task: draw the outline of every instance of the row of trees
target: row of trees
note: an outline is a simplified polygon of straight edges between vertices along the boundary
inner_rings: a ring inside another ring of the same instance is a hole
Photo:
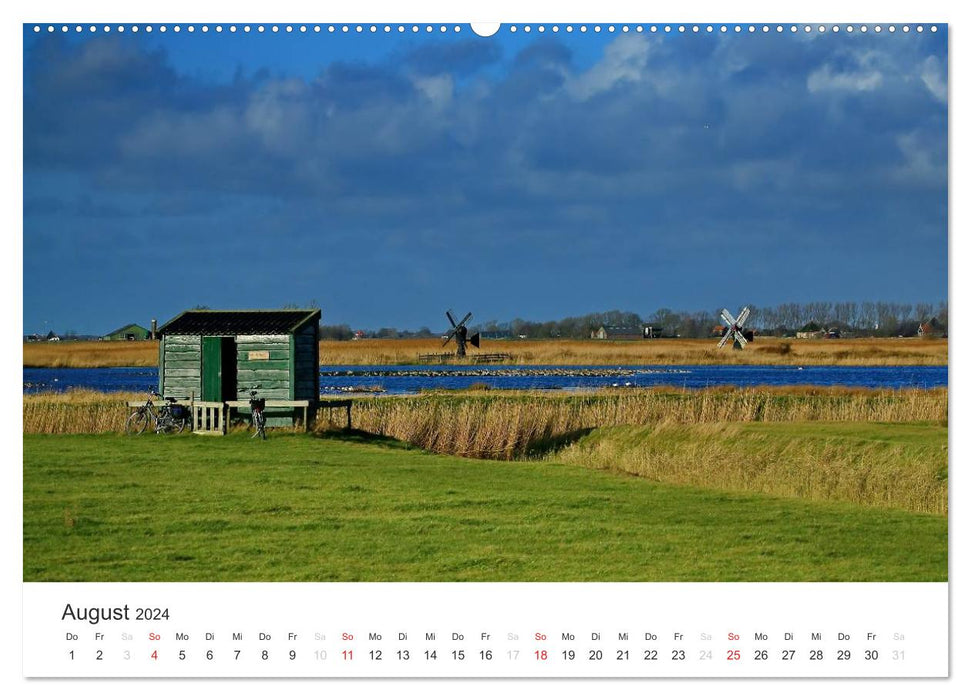
[[[825,302],[787,303],[764,308],[749,303],[750,315],[745,327],[764,335],[791,335],[811,323],[826,329],[837,329],[844,334],[881,337],[914,334],[918,324],[936,319],[936,327],[943,332],[947,331],[948,308],[946,300],[935,304],[925,303],[906,304],[887,302]],[[694,338],[709,337],[716,326],[723,325],[719,309],[708,311],[676,311],[663,307],[645,317],[635,312],[614,310],[544,322],[530,321],[518,318],[504,322],[492,320],[473,327],[488,337],[565,338],[584,339],[602,326],[637,327],[649,326],[660,327],[663,336]],[[416,331],[387,328],[363,332],[364,337],[379,338],[431,338],[441,335],[424,327]],[[321,326],[321,338],[347,341],[356,335],[349,325]],[[740,309],[729,309],[734,315]]]

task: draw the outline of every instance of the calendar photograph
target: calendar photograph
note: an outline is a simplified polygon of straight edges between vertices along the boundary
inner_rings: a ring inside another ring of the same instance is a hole
[[[948,33],[947,24],[319,24],[225,23],[23,25],[23,581],[107,583],[946,582],[948,578]]]

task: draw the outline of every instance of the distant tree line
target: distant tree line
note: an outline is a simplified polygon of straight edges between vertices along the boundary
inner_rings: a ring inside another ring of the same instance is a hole
[[[948,302],[910,304],[879,302],[824,302],[788,303],[764,307],[749,304],[750,314],[745,326],[763,335],[789,336],[810,325],[829,330],[838,330],[840,334],[874,337],[908,336],[915,335],[919,324],[934,321],[937,332],[947,333]],[[711,336],[715,328],[725,324],[720,316],[721,308],[708,311],[677,311],[667,308],[661,308],[648,315],[641,315],[635,312],[614,310],[548,321],[530,321],[519,318],[508,321],[491,320],[471,327],[488,338],[548,338],[585,339],[602,326],[660,328],[660,335],[667,337],[702,338]],[[401,330],[390,328],[359,332],[364,338],[428,338],[441,336],[425,326],[416,331]],[[321,326],[321,339],[350,340],[356,332],[346,325]],[[728,309],[734,315],[741,309]]]
[[[325,340],[351,340],[357,337],[389,339],[416,338],[431,338],[438,337],[438,334],[434,333],[427,327],[423,327],[416,331],[404,330],[399,330],[395,328],[381,328],[375,331],[355,330],[346,324],[338,325],[320,325],[320,339]]]

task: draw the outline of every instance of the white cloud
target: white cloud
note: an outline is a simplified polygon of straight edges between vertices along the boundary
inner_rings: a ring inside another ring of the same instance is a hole
[[[943,103],[947,102],[947,85],[940,62],[935,56],[928,56],[921,66],[920,77],[925,86],[936,99]]]
[[[913,185],[935,186],[946,182],[947,173],[943,163],[940,158],[935,152],[933,145],[927,134],[916,130],[898,135],[895,140],[905,162],[893,170],[892,177],[898,182]]]
[[[807,81],[807,87],[811,93],[830,91],[843,91],[866,92],[875,90],[883,83],[883,76],[881,72],[875,69],[863,69],[856,71],[844,71],[836,72],[827,64],[821,68],[811,73]]]
[[[437,107],[442,107],[446,105],[450,102],[454,92],[454,85],[452,77],[449,73],[432,76],[416,76],[412,78],[413,84],[431,103]]]
[[[307,107],[308,89],[305,82],[295,79],[271,81],[252,95],[244,115],[246,127],[261,138],[264,144],[269,150],[279,153],[298,153],[300,143],[310,130],[311,119]]]
[[[566,90],[575,97],[584,101],[595,95],[609,90],[619,83],[625,81],[638,82],[645,74],[650,46],[645,36],[623,35],[606,47],[603,58],[586,72],[579,75],[567,83]]]

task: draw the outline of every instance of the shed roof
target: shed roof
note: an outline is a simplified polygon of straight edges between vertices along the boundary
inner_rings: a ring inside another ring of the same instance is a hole
[[[315,319],[319,320],[321,313],[320,309],[301,309],[299,310],[192,310],[186,311],[162,325],[158,330],[158,335],[284,335],[292,333],[305,324]]]

